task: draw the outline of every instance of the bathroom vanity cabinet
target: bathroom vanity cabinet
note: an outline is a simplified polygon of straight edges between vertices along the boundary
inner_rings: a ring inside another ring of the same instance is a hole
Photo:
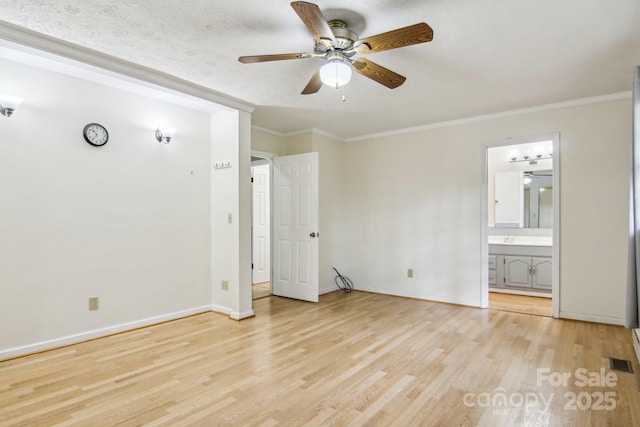
[[[553,269],[552,256],[552,248],[548,246],[493,245],[489,245],[489,287],[505,290],[509,289],[550,293],[552,288],[552,273]]]

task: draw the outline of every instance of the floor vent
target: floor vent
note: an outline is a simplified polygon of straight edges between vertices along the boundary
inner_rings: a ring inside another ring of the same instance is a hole
[[[610,364],[610,369],[613,370],[625,372],[629,373],[633,373],[632,365],[630,361],[628,360],[619,359],[613,358],[609,358]]]

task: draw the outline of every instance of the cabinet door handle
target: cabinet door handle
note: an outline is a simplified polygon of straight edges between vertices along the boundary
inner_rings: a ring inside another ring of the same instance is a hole
[[[536,275],[536,268],[534,265],[532,268],[532,275]]]

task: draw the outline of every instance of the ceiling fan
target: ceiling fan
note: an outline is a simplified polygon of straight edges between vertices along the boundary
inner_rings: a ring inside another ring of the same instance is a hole
[[[242,56],[237,59],[242,63],[253,63],[283,60],[313,58],[323,58],[328,62],[317,70],[301,93],[304,95],[317,93],[324,83],[337,88],[347,83],[350,79],[352,70],[381,84],[391,89],[398,87],[404,83],[405,77],[364,58],[353,58],[357,54],[369,54],[431,41],[433,37],[433,29],[425,23],[420,23],[361,39],[355,32],[349,29],[347,23],[341,20],[333,20],[327,21],[319,7],[315,4],[303,1],[295,1],[290,4],[314,37],[314,52],[248,56]]]

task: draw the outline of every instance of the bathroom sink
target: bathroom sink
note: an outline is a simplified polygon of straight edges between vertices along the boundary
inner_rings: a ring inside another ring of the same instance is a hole
[[[552,246],[552,236],[520,236],[498,235],[488,235],[488,243],[494,245],[507,245],[530,246]]]

